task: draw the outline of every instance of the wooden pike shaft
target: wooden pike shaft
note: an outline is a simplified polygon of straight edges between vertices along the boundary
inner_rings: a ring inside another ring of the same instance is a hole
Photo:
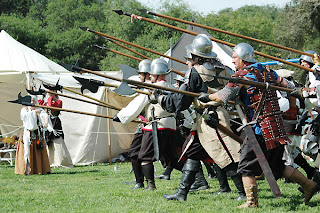
[[[147,21],[147,22],[155,24],[169,28],[186,33],[196,36],[199,34],[188,30],[177,27],[167,24],[157,21],[143,17],[139,16],[138,19],[139,20]],[[313,70],[297,64],[290,62],[284,60],[273,56],[269,55],[256,51],[254,51],[255,54],[281,62],[289,65],[303,69],[307,71],[313,72]],[[236,46],[235,44],[221,40],[211,37],[209,37],[211,40],[219,43],[234,47]],[[126,14],[124,15],[131,16],[130,14]]]
[[[36,107],[48,109],[60,111],[63,111],[73,113],[79,114],[88,115],[99,117],[111,119],[113,119],[113,117],[111,116],[103,115],[99,114],[95,114],[91,113],[78,111],[65,109],[60,108],[56,107],[53,107],[41,105],[34,105],[34,107]],[[138,123],[145,123],[141,121],[137,121],[135,120],[131,122]]]
[[[180,63],[185,64],[185,62],[181,60],[168,56],[158,52],[152,50],[138,45],[132,43],[115,37],[110,35],[105,34],[101,32],[96,31],[89,29],[86,30],[93,33],[94,33],[98,35],[102,36],[115,40],[119,41],[128,45],[133,46],[146,51],[162,56],[170,59]],[[184,73],[177,71],[179,75],[184,75]]]
[[[265,41],[254,38],[239,34],[235,33],[208,26],[204,25],[189,21],[187,21],[180,19],[152,12],[148,12],[148,14],[154,15],[159,17],[171,20],[180,22],[182,23],[191,25],[214,31],[230,35],[237,37],[242,38],[253,41],[257,42],[271,46],[286,50],[304,55],[309,55],[307,56],[313,57],[313,55],[302,51],[291,48]]]
[[[87,100],[82,99],[74,97],[60,93],[57,93],[53,91],[49,90],[44,90],[48,93],[49,93],[57,95],[68,98],[84,102],[88,103],[93,104],[104,107],[108,107],[107,106],[106,104],[102,104],[100,103],[94,102]]]
[[[85,95],[79,92],[78,92],[66,87],[64,87],[62,88],[68,91],[79,95],[90,99],[98,102],[105,105],[110,108],[117,110],[121,110],[120,108],[107,103],[102,101],[98,99],[96,99],[92,97]]]
[[[143,58],[151,60],[150,58],[132,49],[126,46],[111,39],[108,39],[108,40],[117,45],[125,49],[127,49],[127,50],[136,54]]]

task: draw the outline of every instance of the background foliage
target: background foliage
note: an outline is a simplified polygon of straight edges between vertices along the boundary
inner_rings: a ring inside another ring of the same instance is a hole
[[[105,50],[95,48],[94,45],[104,46],[128,54],[133,54],[110,42],[105,39],[79,29],[79,26],[85,26],[91,29],[102,32],[156,51],[164,53],[170,48],[170,37],[175,43],[183,33],[145,22],[134,20],[132,24],[130,18],[125,16],[119,16],[111,9],[122,9],[126,12],[137,14],[179,27],[186,28],[184,24],[147,15],[141,14],[136,8],[150,9],[147,5],[143,5],[135,0],[8,0],[2,0],[0,4],[0,28],[6,31],[17,40],[30,47],[56,62],[74,63],[78,62],[80,66],[94,70],[118,70],[117,64],[123,63],[134,67],[138,66],[138,61],[114,54]],[[311,49],[319,52],[320,44],[320,2],[313,0],[293,0],[283,8],[277,8],[273,6],[247,6],[235,10],[228,8],[215,13],[204,15],[194,10],[182,0],[171,1],[163,0],[161,8],[155,12],[187,20],[194,20],[198,23],[233,32],[305,51]],[[210,32],[214,37],[233,43],[248,42],[258,51],[285,59],[299,57],[299,55],[283,50],[219,33]],[[153,59],[159,56],[130,47]],[[295,76],[300,79],[305,73],[298,69]],[[256,57],[260,61],[269,61],[265,58]],[[293,66],[287,69],[296,70]]]

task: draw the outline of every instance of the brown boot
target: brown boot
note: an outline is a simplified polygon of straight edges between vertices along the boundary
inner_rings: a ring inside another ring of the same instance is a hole
[[[240,208],[257,208],[258,206],[258,200],[257,189],[257,185],[251,185],[247,186],[244,186],[245,191],[247,199],[247,202],[237,207]]]
[[[297,183],[303,188],[305,197],[304,200],[305,203],[307,203],[312,197],[316,191],[317,189],[317,183],[308,179],[308,178],[304,176],[301,172],[296,169],[295,169],[290,177],[287,177],[288,179],[293,181]]]
[[[147,182],[147,187],[144,189],[150,191],[156,190],[155,181],[153,180],[148,179],[146,180]]]

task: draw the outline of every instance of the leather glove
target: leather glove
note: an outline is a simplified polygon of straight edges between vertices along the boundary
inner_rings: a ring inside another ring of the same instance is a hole
[[[120,122],[120,120],[117,115],[118,114],[115,114],[112,120],[116,122]]]
[[[294,90],[294,91],[290,93],[291,96],[299,99],[303,99],[304,98],[303,95],[303,88],[301,87],[302,88],[298,88]]]
[[[312,59],[312,60],[315,65],[320,65],[320,59],[318,55],[316,54],[318,53],[315,53]]]
[[[149,101],[151,104],[155,104],[159,103],[161,98],[162,97],[159,97],[163,95],[163,91],[160,89],[155,89],[152,94],[148,96],[149,100]]]
[[[205,119],[206,124],[212,128],[216,129],[217,127],[218,122],[219,124],[219,120],[218,115],[216,111],[213,112],[209,114],[208,113],[208,117],[209,118]]]
[[[198,100],[204,103],[207,103],[211,101],[209,97],[210,94],[206,93],[200,93],[200,97],[199,95]]]
[[[317,115],[316,118],[313,119],[310,123],[311,127],[310,125],[310,130],[314,133],[318,134],[320,126],[320,115]]]

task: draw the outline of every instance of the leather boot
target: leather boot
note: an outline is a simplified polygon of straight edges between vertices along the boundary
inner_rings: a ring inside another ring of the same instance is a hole
[[[283,175],[290,180],[291,180],[297,183],[303,188],[304,194],[305,195],[304,202],[307,203],[312,197],[317,190],[318,186],[316,182],[310,180],[306,177],[300,172],[296,169],[293,169],[291,166],[290,169],[288,169],[287,168],[285,170]]]
[[[257,208],[258,206],[258,200],[257,189],[257,185],[251,185],[247,186],[244,186],[245,191],[247,199],[247,202],[237,207],[240,208]]]
[[[166,194],[162,196],[168,200],[173,200],[184,201],[187,199],[187,195],[189,191],[192,184],[194,183],[196,174],[199,170],[200,166],[201,166],[200,161],[189,159],[187,159],[182,170],[182,176],[181,181],[179,185],[179,187],[176,193],[174,194]]]
[[[242,200],[246,199],[246,195],[245,190],[243,186],[242,178],[240,174],[236,174],[238,175],[235,175],[231,177],[235,185],[238,190],[239,196],[237,199],[238,200]]]
[[[217,165],[215,163],[214,166],[213,166],[215,170],[216,174],[219,184],[220,188],[217,192],[217,194],[227,193],[231,192],[231,190],[229,186],[226,173]]]
[[[311,166],[310,165],[304,157],[300,154],[294,159],[294,162],[298,165],[306,172],[308,179],[310,179],[311,180],[314,175],[315,169]]]
[[[189,191],[192,192],[201,190],[205,190],[209,188],[208,182],[206,180],[204,176],[203,170],[201,164],[199,170],[196,174],[194,183],[192,184]]]
[[[204,162],[204,164],[207,170],[208,174],[208,179],[211,179],[216,178],[216,175],[214,170],[212,166],[212,163],[208,163]]]
[[[144,188],[144,184],[142,183],[137,183],[130,189],[139,189]]]
[[[166,180],[170,180],[170,176],[172,171],[173,171],[173,167],[169,166],[167,166],[165,171],[160,175],[155,176],[155,178]]]
[[[155,190],[156,188],[154,178],[154,167],[153,163],[149,163],[147,164],[146,164],[142,166],[142,170],[147,182],[147,188],[146,186],[145,190]]]

